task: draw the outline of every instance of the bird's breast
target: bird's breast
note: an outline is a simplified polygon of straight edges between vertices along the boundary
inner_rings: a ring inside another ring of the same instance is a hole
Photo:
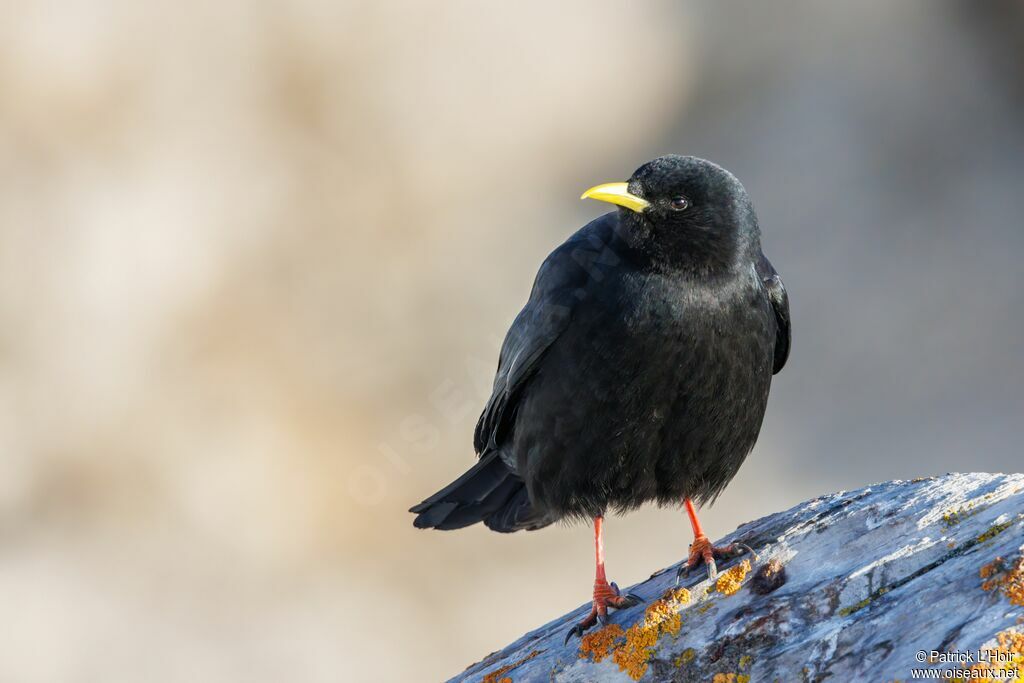
[[[688,477],[702,477],[704,463],[735,453],[742,459],[757,437],[770,382],[774,335],[770,308],[753,286],[695,286],[653,276],[619,283],[584,301],[574,310],[572,323],[550,350],[529,391],[518,418],[517,435],[518,468],[530,484],[545,482],[536,494],[548,499],[554,490],[582,495],[583,490],[624,504],[679,492],[662,488],[669,482],[688,487]],[[604,478],[595,484],[598,469]]]
[[[622,306],[619,315],[607,322],[608,348],[605,355],[620,369],[614,373],[617,390],[636,416],[646,418],[648,426],[751,409],[752,404],[766,400],[774,341],[774,320],[768,304],[754,283],[743,281],[695,285],[662,277],[651,277],[633,292],[631,301]]]

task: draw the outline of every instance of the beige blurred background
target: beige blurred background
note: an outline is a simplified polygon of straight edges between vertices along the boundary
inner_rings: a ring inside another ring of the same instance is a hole
[[[488,391],[500,339],[526,296],[539,260],[602,207],[575,199],[591,184],[625,177],[646,159],[667,151],[708,156],[738,173],[758,206],[768,252],[793,293],[794,355],[775,386],[761,442],[736,480],[704,520],[712,534],[826,491],[952,470],[1019,470],[1024,403],[1021,187],[1024,183],[1024,19],[1018,3],[902,3],[328,2],[287,3],[0,3],[0,600],[0,681],[426,681],[442,679],[588,598],[592,578],[590,534],[581,527],[503,536],[476,527],[452,534],[415,531],[405,510],[472,464],[471,430]],[[649,509],[607,524],[608,571],[623,586],[682,558],[689,538],[678,511]]]

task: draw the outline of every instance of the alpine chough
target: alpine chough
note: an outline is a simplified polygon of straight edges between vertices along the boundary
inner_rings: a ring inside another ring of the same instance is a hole
[[[779,275],[762,252],[759,224],[746,190],[729,171],[698,157],[667,155],[642,165],[627,182],[609,183],[586,190],[582,197],[608,202],[620,207],[590,222],[553,251],[541,265],[528,301],[505,336],[491,395],[475,428],[474,444],[480,460],[455,481],[413,508],[416,527],[452,530],[480,522],[498,532],[539,529],[562,519],[593,519],[597,562],[592,611],[566,638],[607,619],[607,610],[637,604],[639,597],[621,594],[605,577],[602,526],[605,513],[628,511],[648,501],[686,507],[695,538],[680,574],[704,562],[712,579],[716,573],[715,561],[750,551],[741,544],[715,548],[703,533],[693,505],[711,503],[729,483],[756,442],[766,407],[772,376],[783,368],[789,355],[791,336],[788,296]]]

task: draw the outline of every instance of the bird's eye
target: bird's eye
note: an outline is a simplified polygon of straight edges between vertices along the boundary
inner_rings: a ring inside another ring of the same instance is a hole
[[[690,204],[688,199],[683,196],[676,196],[671,199],[670,203],[671,207],[674,211],[680,211],[684,210],[689,207]]]

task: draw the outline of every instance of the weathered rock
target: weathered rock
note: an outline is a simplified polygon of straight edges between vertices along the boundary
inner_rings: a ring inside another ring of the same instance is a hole
[[[588,604],[539,628],[456,676],[452,681],[560,681],[710,681],[720,683],[819,681],[911,681],[914,668],[959,669],[970,664],[927,662],[931,651],[965,653],[977,658],[980,648],[1001,647],[1009,661],[987,666],[1024,668],[1024,475],[949,474],[942,477],[893,482],[825,496],[739,527],[726,541],[741,540],[754,548],[760,558],[749,564],[737,559],[713,586],[701,572],[675,589],[673,566],[628,590],[646,599],[648,603],[613,614],[611,625],[563,645],[565,632],[589,610]]]

